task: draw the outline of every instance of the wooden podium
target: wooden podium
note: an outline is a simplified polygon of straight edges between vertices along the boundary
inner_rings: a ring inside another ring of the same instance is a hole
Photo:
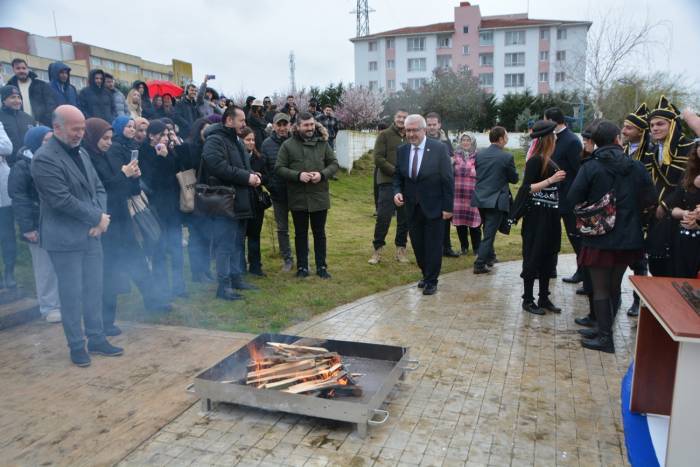
[[[633,288],[641,298],[641,304],[637,332],[630,410],[637,413],[664,415],[670,416],[666,456],[666,466],[700,466],[700,440],[697,433],[700,422],[700,317],[673,286],[673,282],[680,283],[687,282],[695,288],[700,287],[700,280],[695,279],[631,276]]]

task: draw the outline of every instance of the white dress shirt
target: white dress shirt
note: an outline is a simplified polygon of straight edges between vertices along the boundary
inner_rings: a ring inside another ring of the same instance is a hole
[[[417,164],[416,177],[420,172],[420,170],[425,149],[427,138],[426,135],[418,146],[410,145],[410,153],[408,171],[409,177],[413,176],[412,175],[413,159],[417,154],[418,160]],[[416,148],[419,148],[416,154]]]

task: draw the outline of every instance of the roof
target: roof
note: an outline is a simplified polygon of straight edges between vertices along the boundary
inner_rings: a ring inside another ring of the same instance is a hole
[[[593,23],[585,21],[545,20],[527,18],[522,15],[512,15],[508,16],[503,16],[483,17],[479,29],[489,29],[523,27],[531,27],[547,25],[585,24],[589,25]],[[366,36],[351,38],[351,42],[368,40],[383,37],[414,35],[454,32],[454,22],[443,22],[420,26],[406,27],[372,34]]]

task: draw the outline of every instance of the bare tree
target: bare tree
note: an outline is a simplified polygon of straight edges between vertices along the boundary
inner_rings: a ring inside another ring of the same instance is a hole
[[[668,21],[653,21],[648,11],[640,21],[640,14],[628,6],[624,10],[611,8],[594,16],[587,40],[587,48],[574,55],[570,71],[583,69],[582,65],[585,64],[585,74],[570,72],[566,75],[576,82],[577,87],[585,89],[589,94],[596,116],[601,117],[607,92],[620,78],[645,74],[653,62],[651,57],[654,52],[670,50],[672,27]]]

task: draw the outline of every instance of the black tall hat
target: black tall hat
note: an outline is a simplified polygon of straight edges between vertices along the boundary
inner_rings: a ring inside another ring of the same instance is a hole
[[[647,121],[648,109],[646,103],[642,103],[635,111],[627,115],[625,122],[629,123],[636,127],[640,130],[644,131],[648,129],[648,119]]]
[[[662,95],[659,100],[655,108],[651,109],[648,115],[648,120],[651,120],[653,118],[664,118],[668,120],[673,120],[677,119],[680,115],[680,113],[676,107],[671,103],[670,103],[666,97]]]

